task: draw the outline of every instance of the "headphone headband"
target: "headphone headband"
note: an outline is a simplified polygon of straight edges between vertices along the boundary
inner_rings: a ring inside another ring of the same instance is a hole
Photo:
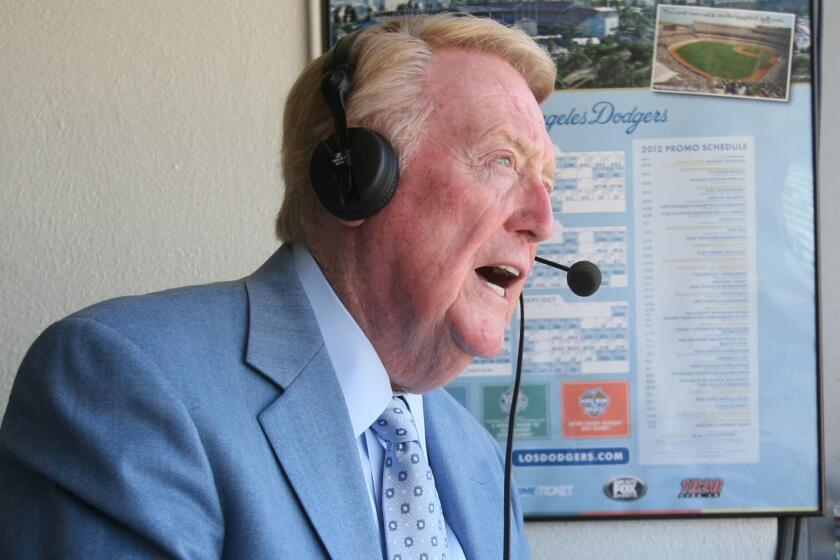
[[[345,71],[352,81],[352,76],[355,66],[352,56],[353,52],[353,45],[359,33],[359,31],[343,36],[331,50],[325,65],[329,71],[341,70]]]
[[[338,151],[342,153],[345,159],[349,157],[349,141],[347,128],[346,105],[346,96],[352,85],[353,72],[355,67],[352,61],[352,49],[357,33],[352,33],[341,38],[328,55],[324,65],[324,71],[321,83],[321,92],[332,115],[335,126],[335,141]]]

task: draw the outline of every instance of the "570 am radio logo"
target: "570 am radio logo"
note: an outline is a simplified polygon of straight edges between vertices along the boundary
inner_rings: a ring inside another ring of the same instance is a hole
[[[719,478],[710,479],[708,478],[693,478],[691,479],[685,479],[681,481],[681,489],[678,498],[719,498],[723,490],[724,480]]]

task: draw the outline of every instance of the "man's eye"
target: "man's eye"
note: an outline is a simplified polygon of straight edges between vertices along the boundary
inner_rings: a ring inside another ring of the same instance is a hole
[[[514,162],[513,158],[509,155],[500,155],[496,157],[495,162],[499,165],[510,168],[514,168]]]

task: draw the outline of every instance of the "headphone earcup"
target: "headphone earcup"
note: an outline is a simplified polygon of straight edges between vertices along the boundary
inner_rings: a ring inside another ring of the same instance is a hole
[[[321,203],[335,216],[348,221],[365,219],[373,215],[385,206],[393,196],[399,179],[399,167],[397,155],[389,142],[380,134],[365,128],[352,128],[348,130],[351,162],[352,187],[347,193],[347,186],[339,177],[332,160],[336,150],[332,137],[318,145],[310,161],[310,180]]]

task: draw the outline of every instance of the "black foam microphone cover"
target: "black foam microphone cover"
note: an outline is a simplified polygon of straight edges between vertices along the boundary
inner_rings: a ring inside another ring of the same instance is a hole
[[[584,297],[590,296],[596,292],[600,286],[602,278],[601,273],[597,266],[591,262],[587,261],[578,261],[571,266],[567,273],[567,283],[572,292],[579,296]]]

